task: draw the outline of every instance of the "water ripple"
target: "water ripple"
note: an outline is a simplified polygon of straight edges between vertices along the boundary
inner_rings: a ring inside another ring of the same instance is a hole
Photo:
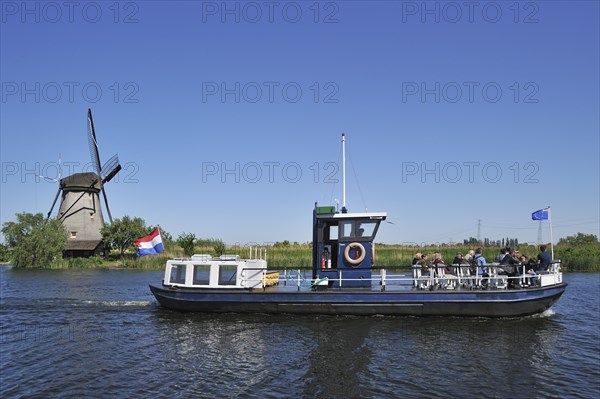
[[[342,398],[449,398],[539,398],[554,397],[587,398],[600,396],[600,288],[600,275],[565,275],[570,284],[563,298],[549,311],[531,317],[507,319],[451,318],[296,316],[288,315],[188,314],[168,311],[159,307],[148,292],[147,280],[160,279],[160,273],[91,271],[11,273],[0,268],[2,289],[0,299],[0,335],[1,397],[87,397],[250,398],[313,397]]]

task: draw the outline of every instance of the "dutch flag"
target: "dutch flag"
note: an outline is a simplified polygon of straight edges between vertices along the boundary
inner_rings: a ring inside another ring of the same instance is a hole
[[[139,239],[134,242],[134,244],[138,249],[137,256],[153,255],[164,251],[164,247],[160,233],[159,227],[156,227],[150,234]]]

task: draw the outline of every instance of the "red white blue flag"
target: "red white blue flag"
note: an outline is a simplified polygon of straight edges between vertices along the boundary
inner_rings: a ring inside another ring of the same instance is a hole
[[[549,212],[549,208],[543,208],[532,213],[532,220],[548,220]]]
[[[137,256],[153,255],[164,251],[164,247],[160,233],[159,227],[156,227],[150,234],[139,239],[134,242],[134,246],[138,248]]]

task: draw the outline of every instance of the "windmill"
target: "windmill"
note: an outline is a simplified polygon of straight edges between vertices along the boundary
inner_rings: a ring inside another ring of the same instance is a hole
[[[67,229],[68,235],[65,250],[66,256],[74,257],[95,255],[103,252],[101,229],[104,225],[104,219],[101,207],[99,193],[102,192],[109,220],[112,224],[112,217],[108,203],[105,186],[121,169],[117,154],[110,158],[105,164],[101,166],[99,151],[92,116],[91,109],[88,109],[87,121],[88,131],[88,141],[92,164],[96,172],[76,173],[60,179],[59,187],[51,208],[47,216],[49,218],[60,195],[61,201],[57,217]]]

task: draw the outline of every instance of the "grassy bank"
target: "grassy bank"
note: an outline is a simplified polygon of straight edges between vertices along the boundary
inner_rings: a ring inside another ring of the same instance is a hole
[[[101,269],[120,268],[154,270],[163,270],[166,260],[178,257],[184,257],[183,251],[178,246],[174,245],[167,248],[165,252],[158,255],[138,257],[132,251],[123,255],[112,253],[108,260],[100,257],[65,259],[55,261],[49,268],[63,269],[68,268],[94,268]],[[418,252],[428,254],[441,253],[447,263],[451,262],[457,252],[467,253],[472,247],[462,245],[448,246],[440,246],[434,245],[422,247],[376,244],[376,251],[375,266],[379,267],[402,266],[410,265],[414,254]],[[561,259],[563,271],[576,272],[600,272],[600,245],[590,245],[586,246],[555,246],[555,259]],[[302,269],[310,269],[312,260],[312,249],[310,245],[293,245],[285,247],[266,247],[266,253],[269,269],[297,268]],[[536,258],[539,251],[536,246],[520,245],[519,250],[523,254]],[[499,247],[483,247],[483,254],[490,263],[499,252]],[[249,256],[248,248],[228,247],[225,252],[229,254],[239,254],[243,259]],[[195,253],[199,253],[215,255],[214,249],[210,246],[195,248]]]
[[[376,249],[375,266],[381,267],[400,266],[406,266],[411,265],[414,254],[418,252],[427,254],[431,256],[435,253],[441,253],[444,260],[448,263],[452,261],[457,252],[467,253],[472,247],[460,245],[452,246],[435,246],[419,247],[396,245],[389,245],[377,244]],[[585,272],[600,272],[600,246],[596,245],[579,247],[571,247],[561,246],[555,247],[555,258],[562,260],[562,271]],[[269,248],[267,255],[269,267],[275,269],[287,267],[310,268],[311,264],[312,252],[310,246],[294,246],[285,248]],[[539,251],[538,246],[519,245],[519,252],[535,259]],[[499,252],[499,247],[484,247],[483,252],[484,257],[491,263]]]

